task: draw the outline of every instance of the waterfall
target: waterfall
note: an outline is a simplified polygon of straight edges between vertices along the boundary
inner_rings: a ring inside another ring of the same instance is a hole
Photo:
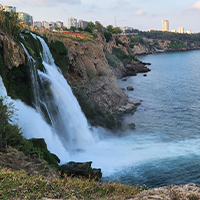
[[[37,63],[29,54],[25,47],[22,45],[27,55],[27,64],[30,69],[30,73],[34,104],[39,114],[45,118],[52,128],[54,133],[59,137],[62,144],[69,152],[73,152],[78,150],[83,149],[87,146],[93,143],[93,139],[86,119],[80,108],[79,104],[66,80],[63,76],[59,69],[55,64],[53,58],[47,45],[41,37],[31,34],[34,38],[39,40],[43,48],[43,60],[44,72],[40,71],[37,67]]]

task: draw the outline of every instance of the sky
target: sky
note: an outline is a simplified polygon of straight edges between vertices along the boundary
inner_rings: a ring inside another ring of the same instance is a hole
[[[33,16],[33,21],[45,21],[49,22],[54,21],[63,21],[65,26],[68,26],[68,18],[72,17],[78,19],[76,20],[82,19],[86,21],[99,21],[104,26],[111,25],[115,26],[116,25],[120,27],[125,26],[133,27],[133,28],[145,31],[153,28],[158,30],[162,29],[162,20],[169,20],[169,29],[172,30],[174,29],[178,31],[178,27],[184,27],[184,31],[191,30],[192,33],[200,32],[200,25],[199,21],[200,17],[200,1],[196,0],[1,0],[0,4],[14,6],[17,8],[17,12],[25,12]]]

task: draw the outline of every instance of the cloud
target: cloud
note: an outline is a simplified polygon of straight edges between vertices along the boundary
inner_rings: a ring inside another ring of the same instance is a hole
[[[145,15],[146,14],[143,10],[139,10],[135,13],[133,14],[135,15]]]
[[[12,4],[16,6],[18,5],[22,5],[23,4],[28,6],[29,5],[50,6],[54,5],[55,6],[61,3],[64,3],[72,5],[79,4],[81,3],[81,0],[55,0],[57,1],[53,0],[29,0],[28,2],[24,0],[4,0],[3,2],[2,0],[2,5],[5,5]]]
[[[200,10],[200,1],[194,4],[189,6],[188,8],[191,10]]]

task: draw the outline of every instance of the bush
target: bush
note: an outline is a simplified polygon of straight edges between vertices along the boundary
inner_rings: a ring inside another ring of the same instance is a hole
[[[104,36],[106,39],[107,44],[112,38],[112,33],[108,32],[104,32]]]

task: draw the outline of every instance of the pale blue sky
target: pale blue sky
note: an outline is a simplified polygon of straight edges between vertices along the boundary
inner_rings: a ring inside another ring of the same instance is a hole
[[[2,0],[1,3],[3,5],[11,5],[17,7],[17,11],[22,12],[26,12],[33,16],[34,21],[63,21],[65,26],[68,26],[68,18],[71,17],[88,21],[97,21],[101,22],[104,26],[111,25],[115,26],[115,16],[117,26],[128,26],[142,30],[148,30],[151,28],[162,29],[162,19],[169,19],[169,26],[170,30],[174,29],[178,30],[178,26],[183,26],[185,31],[190,30],[194,33],[195,32],[200,32],[200,26],[199,22],[200,16],[200,1],[196,0],[98,0],[53,0]]]

